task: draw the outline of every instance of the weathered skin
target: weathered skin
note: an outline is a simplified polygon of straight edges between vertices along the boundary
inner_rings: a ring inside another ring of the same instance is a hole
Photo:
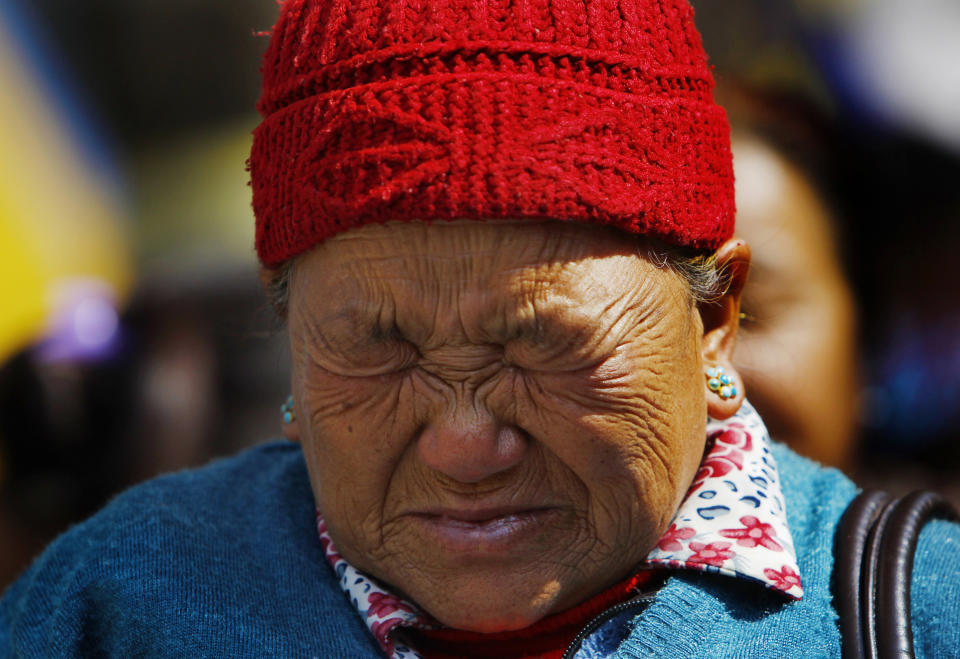
[[[720,249],[721,260],[730,263],[731,292],[704,312],[691,301],[682,278],[648,260],[637,237],[573,223],[457,223],[372,225],[340,234],[299,259],[291,282],[289,315],[296,421],[287,431],[302,443],[316,499],[337,547],[348,561],[406,594],[444,624],[484,632],[520,628],[576,604],[627,576],[665,529],[702,459],[706,415],[726,417],[735,412],[743,397],[723,402],[705,387],[704,363],[720,364],[735,374],[729,360],[736,332],[739,292],[745,279],[750,250],[739,240]],[[454,522],[451,540],[430,530],[461,514],[500,515],[514,511],[525,521],[504,523],[501,534],[461,537]]]

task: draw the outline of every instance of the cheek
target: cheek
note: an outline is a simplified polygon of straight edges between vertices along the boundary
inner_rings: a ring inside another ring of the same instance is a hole
[[[623,533],[628,526],[643,530],[643,536],[664,530],[694,475],[702,454],[707,410],[695,360],[675,361],[646,355],[641,359],[625,350],[588,373],[534,374],[520,375],[500,394],[509,394],[515,406],[518,424],[555,454],[588,489],[594,523],[602,535]]]
[[[295,378],[295,395],[300,402],[305,419],[300,420],[301,440],[316,501],[342,551],[349,553],[351,547],[369,546],[379,542],[382,511],[394,472],[416,427],[412,406],[404,405],[406,394],[403,379],[395,377],[371,378],[349,378],[314,372],[308,377]]]
[[[301,421],[301,440],[315,498],[342,553],[360,565],[368,563],[363,556],[380,555],[390,528],[389,522],[393,509],[413,491],[428,489],[431,484],[415,457],[415,445],[427,419],[443,404],[449,391],[434,378],[415,368],[396,374],[366,377],[344,377],[316,368],[300,370],[295,369],[295,397],[300,400],[305,421]]]

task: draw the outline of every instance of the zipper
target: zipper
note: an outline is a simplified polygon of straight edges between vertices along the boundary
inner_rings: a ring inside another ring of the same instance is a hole
[[[584,640],[610,619],[632,608],[637,608],[638,614],[647,608],[656,596],[656,592],[643,594],[633,599],[614,606],[600,614],[589,622],[578,634],[564,653],[561,659],[572,659],[579,650]]]

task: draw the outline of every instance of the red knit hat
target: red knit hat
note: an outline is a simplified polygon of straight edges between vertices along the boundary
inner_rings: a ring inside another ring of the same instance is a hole
[[[262,263],[272,268],[336,233],[376,221],[522,218],[569,220],[607,225],[684,246],[715,249],[732,234],[734,218],[733,174],[726,114],[712,99],[713,82],[688,0],[284,0],[264,58],[261,115],[249,163],[257,222],[256,247]]]

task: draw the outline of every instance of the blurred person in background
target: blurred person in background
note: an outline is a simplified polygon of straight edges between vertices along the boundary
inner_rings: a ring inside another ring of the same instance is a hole
[[[828,465],[849,469],[854,465],[858,427],[859,368],[854,304],[833,237],[833,220],[810,180],[771,145],[758,137],[743,133],[734,136],[733,147],[737,174],[738,233],[752,244],[755,255],[743,302],[743,328],[735,357],[753,399],[774,435],[798,451]]]
[[[957,430],[960,419],[960,332],[960,298],[952,282],[949,251],[960,236],[960,194],[955,182],[960,175],[960,113],[955,112],[958,69],[949,64],[960,57],[960,5],[949,0],[918,4],[903,0],[825,3],[812,0],[774,1],[743,0],[735,3],[694,2],[720,79],[731,87],[746,83],[754,97],[746,109],[742,101],[730,103],[734,121],[777,152],[809,180],[834,221],[829,239],[839,245],[843,269],[852,288],[859,322],[856,336],[862,385],[856,399],[859,456],[851,462],[840,454],[813,450],[813,455],[850,469],[862,481],[903,493],[919,487],[934,487],[960,502],[960,454]],[[743,349],[749,344],[751,325],[761,331],[768,318],[746,318]],[[841,438],[851,426],[839,415],[837,428],[824,434]],[[810,104],[825,121],[810,132]],[[807,386],[807,390],[834,390],[834,380]],[[837,374],[850,373],[842,356],[836,363]],[[763,259],[763,247],[753,243],[756,261]],[[787,372],[801,360],[787,356]],[[748,231],[750,212],[743,213],[743,228]],[[839,390],[836,400],[849,400],[849,395]],[[758,405],[762,404],[763,382],[759,382]],[[772,99],[773,103],[758,112],[757,106]],[[771,424],[776,424],[778,413],[772,408]]]
[[[844,219],[838,218],[823,179],[837,169],[825,145],[823,122],[809,102],[795,94],[782,98],[728,82],[721,92],[723,103],[731,114],[735,169],[737,176],[738,234],[750,243],[753,255],[750,279],[744,291],[741,328],[735,359],[751,392],[751,397],[774,436],[799,452],[828,465],[850,470],[856,465],[859,428],[860,354],[856,323],[856,309],[840,240]]]
[[[167,476],[131,490],[56,541],[0,600],[0,645],[21,654],[265,655],[431,657],[840,655],[841,644],[831,592],[832,550],[838,519],[857,491],[850,481],[773,442],[746,395],[733,355],[751,250],[733,235],[733,176],[726,115],[712,100],[712,77],[686,0],[591,5],[589,13],[559,2],[458,12],[446,1],[368,5],[287,0],[265,56],[261,114],[250,162],[259,254],[268,291],[286,318],[292,349],[292,394],[279,410],[287,443],[270,443],[198,470]],[[944,656],[960,643],[960,525],[937,520],[920,535],[911,594],[918,656]]]

